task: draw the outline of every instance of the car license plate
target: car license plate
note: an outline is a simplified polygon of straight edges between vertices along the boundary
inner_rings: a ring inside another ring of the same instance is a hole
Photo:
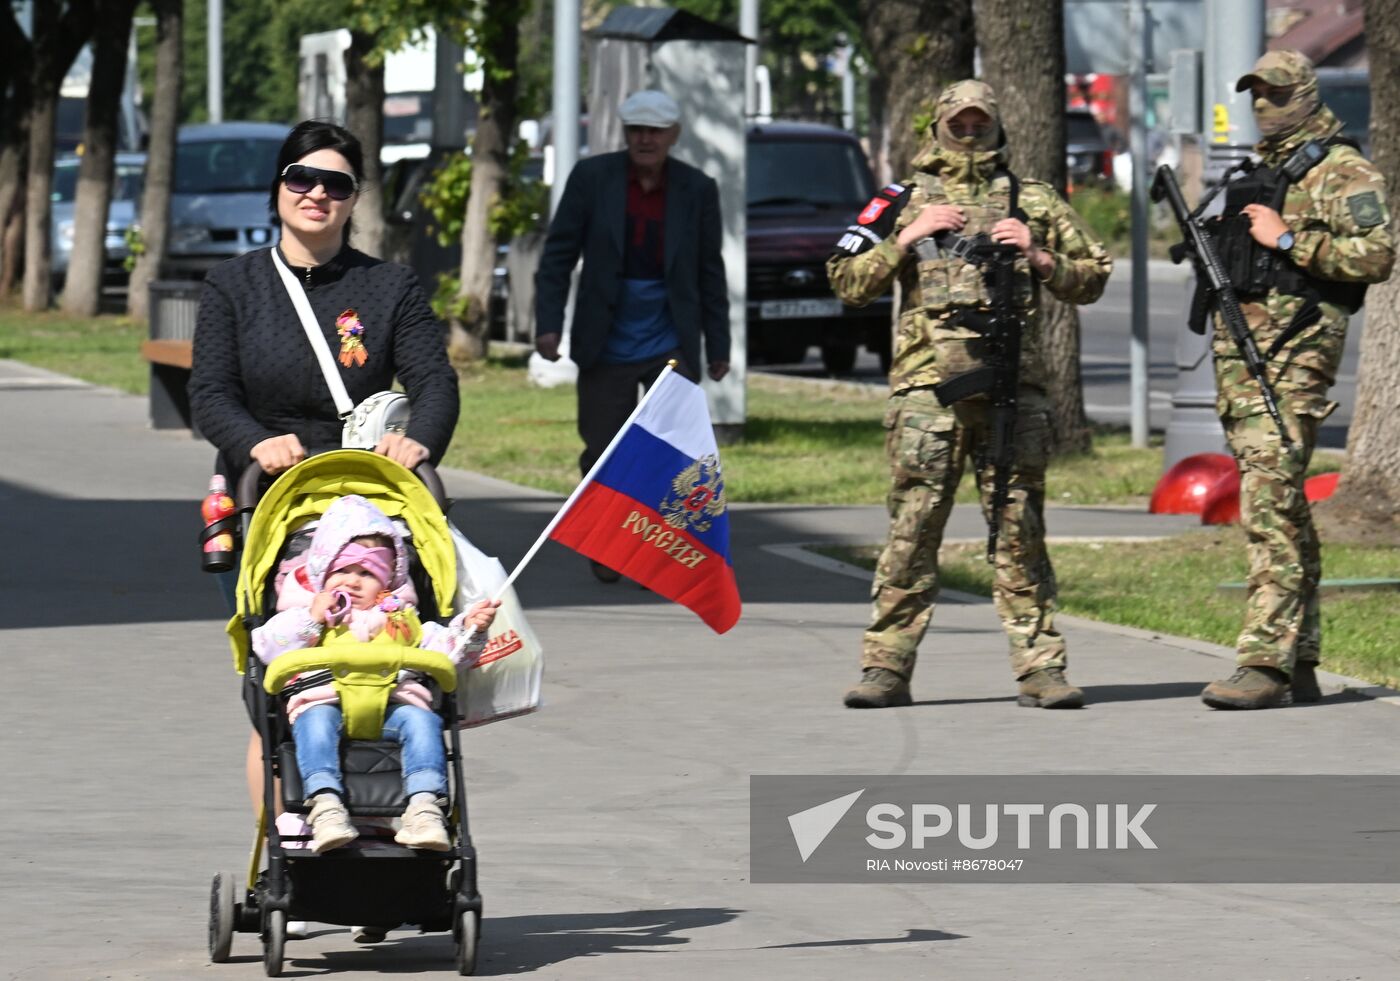
[[[840,300],[833,298],[802,299],[763,301],[760,305],[760,318],[765,319],[784,319],[834,317],[842,315],[842,305]]]

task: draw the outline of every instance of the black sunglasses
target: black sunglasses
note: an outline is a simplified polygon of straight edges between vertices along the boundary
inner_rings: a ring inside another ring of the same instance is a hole
[[[351,197],[357,190],[357,182],[353,176],[341,171],[323,169],[296,163],[286,166],[281,175],[281,180],[289,191],[298,194],[306,194],[319,184],[323,187],[328,197],[334,200],[343,201]]]

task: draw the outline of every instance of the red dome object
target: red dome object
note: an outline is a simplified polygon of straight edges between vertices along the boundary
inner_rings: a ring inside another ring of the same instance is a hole
[[[1234,473],[1220,479],[1207,493],[1202,510],[1202,524],[1233,524],[1240,520],[1239,482],[1238,474]],[[1326,473],[1307,478],[1304,483],[1305,496],[1309,502],[1325,500],[1334,493],[1339,479],[1340,473]]]
[[[1340,472],[1331,472],[1317,475],[1306,479],[1304,485],[1306,499],[1311,502],[1326,500],[1335,492],[1340,476]]]
[[[1240,500],[1240,478],[1237,470],[1232,469],[1230,473],[1222,476],[1206,494],[1201,513],[1202,525],[1225,525],[1238,523],[1241,517]]]
[[[1148,512],[1156,514],[1201,514],[1206,496],[1223,476],[1237,473],[1233,457],[1222,453],[1204,453],[1187,457],[1174,464],[1159,480],[1151,496]]]

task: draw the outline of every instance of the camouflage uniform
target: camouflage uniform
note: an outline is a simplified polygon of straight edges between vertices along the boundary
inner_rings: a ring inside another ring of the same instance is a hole
[[[874,577],[872,618],[863,638],[862,668],[885,668],[909,679],[932,612],[938,589],[938,552],[959,479],[969,456],[976,462],[987,447],[993,406],[983,397],[943,407],[931,387],[978,365],[981,335],[958,322],[960,310],[988,310],[989,298],[980,268],[950,254],[928,259],[900,247],[895,238],[929,203],[960,206],[968,220],[960,235],[983,233],[1008,215],[1011,182],[1001,149],[971,152],[948,150],[936,139],[906,182],[885,189],[886,206],[872,202],[852,229],[826,267],[834,290],[846,304],[866,305],[898,282],[902,297],[890,373],[891,393],[883,423],[892,475],[889,536]],[[1018,202],[1035,243],[1052,254],[1055,266],[1042,284],[1023,256],[1016,260],[1016,305],[1024,320],[1014,464],[1009,501],[1002,515],[995,564],[994,602],[1010,640],[1012,669],[1017,677],[1066,664],[1065,644],[1053,625],[1057,589],[1044,541],[1043,502],[1050,426],[1039,327],[1038,296],[1041,285],[1065,302],[1090,303],[1098,298],[1111,269],[1111,259],[1073,211],[1047,183],[1022,180]],[[980,82],[961,82],[947,89],[938,102],[937,119],[949,119],[969,103],[996,108],[989,89]],[[897,191],[903,205],[877,245],[868,218],[900,205],[888,196]],[[978,476],[984,514],[990,511],[993,469],[984,466]]]
[[[1321,576],[1321,553],[1302,485],[1321,422],[1337,408],[1327,397],[1342,355],[1350,310],[1324,293],[1320,303],[1321,318],[1285,344],[1269,361],[1268,371],[1293,447],[1286,448],[1223,322],[1216,316],[1213,343],[1218,412],[1241,476],[1241,516],[1248,538],[1249,580],[1246,618],[1236,646],[1241,667],[1272,668],[1291,675],[1296,662],[1314,666],[1319,659],[1320,633],[1317,586]],[[1288,189],[1280,215],[1296,239],[1286,258],[1299,270],[1319,280],[1346,283],[1374,283],[1387,279],[1394,259],[1383,180],[1377,169],[1349,145],[1332,144],[1325,157]],[[1264,165],[1277,168],[1308,140],[1326,141],[1340,132],[1341,124],[1326,106],[1317,101],[1315,72],[1305,58],[1293,51],[1270,52],[1237,85],[1243,91],[1255,78],[1277,86],[1299,86],[1282,111],[1260,104],[1256,112],[1293,112],[1298,118],[1256,145]],[[1241,307],[1260,350],[1267,352],[1305,300],[1274,288],[1262,296],[1242,297]]]

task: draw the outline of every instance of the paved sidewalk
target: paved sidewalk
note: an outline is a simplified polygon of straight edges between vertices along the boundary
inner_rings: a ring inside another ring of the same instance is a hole
[[[748,779],[762,773],[1019,773],[1298,774],[1299,795],[1308,793],[1307,773],[1399,773],[1400,710],[1377,700],[1334,694],[1316,706],[1258,713],[1211,713],[1196,700],[1200,687],[1229,666],[1210,653],[1119,628],[1067,620],[1074,675],[1093,703],[1081,713],[1017,709],[1000,628],[988,602],[945,601],[924,646],[913,708],[878,713],[842,710],[839,695],[853,679],[868,582],[792,556],[784,546],[816,541],[871,542],[884,533],[879,508],[736,507],[732,529],[745,616],[731,633],[717,638],[687,612],[629,584],[599,585],[578,556],[548,544],[522,579],[519,592],[548,651],[545,710],[468,734],[469,794],[486,910],[479,974],[546,978],[791,979],[987,978],[1226,979],[1391,978],[1400,972],[1394,937],[1400,885],[921,885],[798,887],[748,883]],[[148,430],[145,402],[0,361],[0,405],[7,422],[0,481],[0,540],[13,543],[0,572],[0,646],[11,674],[0,701],[8,726],[0,748],[0,979],[249,979],[263,976],[255,937],[236,936],[233,964],[209,965],[204,950],[209,876],[244,864],[252,832],[241,772],[248,727],[222,636],[223,607],[212,583],[197,573],[197,507],[214,453],[185,434]],[[360,977],[450,970],[450,940],[398,930],[380,947],[358,949],[339,927],[288,945],[288,977]],[[455,470],[445,474],[458,525],[510,566],[543,526],[559,499]],[[1055,535],[1169,532],[1187,522],[1096,508],[1052,513]],[[976,517],[959,512],[950,534],[979,537]]]

